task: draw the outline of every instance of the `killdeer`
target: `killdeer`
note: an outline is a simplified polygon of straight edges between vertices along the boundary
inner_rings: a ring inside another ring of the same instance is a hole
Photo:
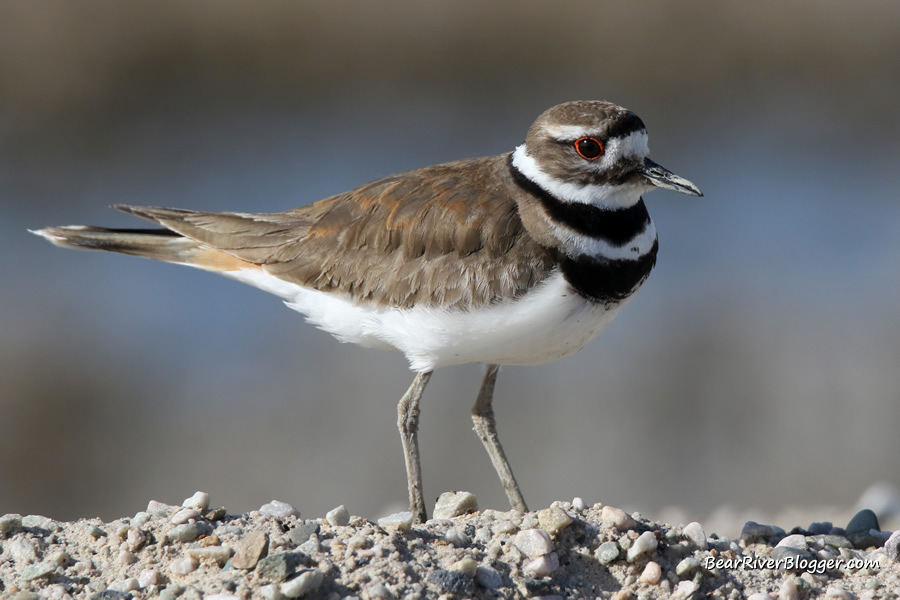
[[[342,342],[402,351],[416,376],[398,404],[398,421],[405,457],[411,511],[420,522],[426,519],[418,445],[419,402],[434,368],[477,361],[488,366],[472,412],[474,429],[485,446],[513,509],[528,510],[499,441],[491,402],[499,365],[531,365],[555,360],[581,349],[603,329],[646,280],[657,259],[657,232],[640,195],[657,187],[701,197],[698,187],[650,160],[645,126],[636,114],[606,101],[575,101],[549,108],[530,126],[525,142],[510,153],[431,166],[384,178],[345,193],[281,213],[232,213],[118,205],[114,207],[158,224],[158,229],[112,229],[84,226],[50,227],[33,232],[60,246],[126,253],[212,271],[268,291]]]

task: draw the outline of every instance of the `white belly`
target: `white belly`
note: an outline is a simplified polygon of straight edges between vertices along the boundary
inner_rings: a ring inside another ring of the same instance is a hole
[[[449,365],[476,362],[506,365],[531,365],[555,360],[579,350],[600,333],[624,305],[620,303],[609,308],[587,301],[570,288],[560,273],[556,272],[527,295],[513,302],[493,305],[477,311],[446,311],[434,308],[382,309],[353,304],[348,298],[285,283],[259,271],[238,271],[227,275],[285,298],[287,306],[306,315],[308,321],[344,342],[351,342],[365,347],[390,348],[403,352],[414,371],[426,371]]]

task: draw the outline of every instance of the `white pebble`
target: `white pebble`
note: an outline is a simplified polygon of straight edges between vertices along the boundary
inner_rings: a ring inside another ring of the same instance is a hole
[[[854,596],[842,588],[838,587],[830,587],[826,589],[825,598],[832,598],[840,600],[852,600]]]
[[[126,541],[128,549],[134,552],[143,546],[147,539],[146,535],[139,527],[130,527],[127,533]]]
[[[471,511],[473,512],[478,510],[477,499],[473,494],[463,491],[455,491],[453,492],[444,492],[438,498],[433,513],[434,519],[447,519],[463,515]]]
[[[294,578],[281,584],[279,590],[283,595],[292,598],[297,598],[314,591],[318,589],[322,582],[324,577],[323,572],[314,569],[304,571]]]
[[[345,526],[349,524],[350,519],[350,515],[345,505],[343,504],[326,513],[326,521],[333,526]]]
[[[639,582],[647,584],[654,585],[658,583],[662,574],[662,570],[660,565],[653,561],[648,562],[639,578]]]
[[[566,511],[557,506],[538,511],[538,519],[540,528],[548,532],[551,536],[555,536],[573,522],[573,520]]]
[[[232,554],[232,548],[225,546],[207,546],[209,547],[189,548],[185,550],[186,555],[199,562],[215,563],[221,566],[225,564]]]
[[[781,541],[779,541],[776,547],[784,547],[805,550],[808,548],[805,536],[798,534],[785,536]]]
[[[140,586],[138,580],[134,578],[130,578],[121,581],[115,582],[108,587],[108,589],[113,591],[125,593],[137,590],[141,587]]]
[[[557,553],[552,552],[548,554],[534,558],[526,563],[523,567],[523,571],[527,574],[537,578],[547,577],[557,570],[560,566]]]
[[[260,507],[259,512],[265,515],[276,517],[290,517],[288,516],[300,517],[300,511],[288,503],[274,500]]]
[[[146,512],[151,514],[161,512],[166,512],[174,508],[173,506],[156,500],[151,500],[148,504]]]
[[[600,516],[601,520],[610,522],[615,528],[621,531],[626,531],[637,526],[637,522],[625,513],[622,509],[610,506],[604,506],[601,510]]]
[[[444,534],[444,540],[448,542],[458,549],[469,545],[471,541],[464,531],[459,528],[451,528]]]
[[[793,578],[786,578],[779,589],[778,596],[780,600],[799,600],[800,596],[797,586]]]
[[[684,527],[683,532],[684,536],[690,540],[699,550],[706,550],[708,547],[708,539],[706,534],[701,525],[697,522],[692,522]]]
[[[179,576],[187,575],[197,569],[199,562],[194,558],[189,556],[185,556],[174,560],[170,563],[170,570],[174,575]]]
[[[746,600],[775,600],[773,596],[765,592],[758,592],[750,595]]]
[[[401,531],[407,531],[411,528],[414,518],[412,512],[406,511],[403,512],[395,513],[382,518],[378,519],[378,525],[385,529],[395,529]]]
[[[578,512],[583,512],[587,507],[585,501],[580,497],[575,497],[572,502],[572,509]]]
[[[517,530],[518,526],[514,522],[507,520],[502,520],[496,522],[490,526],[491,531],[495,534],[502,534],[511,533]]]
[[[628,550],[627,555],[628,562],[632,562],[640,555],[654,551],[658,547],[658,542],[654,533],[650,531],[646,531],[637,538]]]
[[[158,585],[160,581],[159,572],[155,569],[146,569],[141,572],[137,578],[140,588],[145,588],[152,585]]]
[[[185,499],[182,505],[184,507],[193,508],[201,512],[205,511],[209,508],[210,497],[208,493],[197,491],[189,498]]]
[[[672,596],[673,599],[687,599],[692,597],[695,592],[699,589],[699,585],[692,580],[686,580],[678,583]]]
[[[192,520],[195,520],[200,517],[200,513],[198,510],[191,508],[184,508],[173,515],[170,520],[172,524],[182,524],[187,523]]]
[[[529,529],[518,532],[514,540],[514,545],[524,554],[530,558],[536,557],[548,554],[553,551],[553,547],[551,539],[549,535],[546,531],[539,529]]]

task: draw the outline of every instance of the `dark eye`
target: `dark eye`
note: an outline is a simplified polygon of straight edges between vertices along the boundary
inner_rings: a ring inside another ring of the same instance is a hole
[[[603,144],[597,139],[589,137],[582,137],[575,141],[574,146],[578,154],[583,158],[591,161],[596,159],[603,155],[604,151]]]

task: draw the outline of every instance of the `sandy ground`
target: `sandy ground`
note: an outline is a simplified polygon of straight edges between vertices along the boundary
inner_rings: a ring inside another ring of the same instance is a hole
[[[233,598],[568,598],[781,598],[897,598],[900,591],[899,535],[880,531],[871,511],[861,511],[844,528],[816,522],[786,531],[774,526],[747,522],[739,538],[729,539],[707,534],[700,523],[670,525],[600,504],[588,506],[578,498],[529,513],[478,510],[475,497],[462,491],[441,495],[432,520],[414,525],[408,512],[373,521],[352,515],[341,505],[320,518],[304,519],[293,506],[275,501],[247,514],[230,515],[225,508],[210,508],[209,495],[199,492],[176,507],[155,500],[135,516],[106,523],[94,518],[62,523],[42,516],[0,516],[0,596],[19,600],[43,598],[205,598],[222,600]]]

